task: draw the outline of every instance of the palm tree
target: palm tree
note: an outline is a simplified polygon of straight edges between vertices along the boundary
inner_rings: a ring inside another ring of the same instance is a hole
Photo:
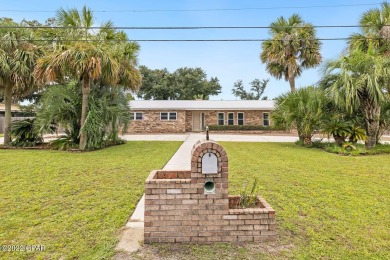
[[[270,74],[278,79],[284,77],[287,82],[288,80],[292,92],[295,91],[295,78],[301,75],[303,69],[311,68],[315,67],[321,63],[322,57],[320,53],[320,43],[316,36],[315,28],[310,23],[305,23],[299,15],[295,14],[286,20],[283,16],[279,18],[276,22],[271,23],[270,28],[271,39],[267,40],[262,43],[262,52],[260,56],[262,62],[266,64],[266,69]]]
[[[113,85],[120,84],[134,90],[140,86],[141,81],[141,77],[138,71],[135,67],[137,63],[136,55],[139,50],[139,46],[134,43],[128,43],[124,33],[118,33],[113,30],[111,22],[104,23],[97,32],[92,30],[93,20],[93,14],[91,10],[84,6],[81,12],[76,9],[65,10],[61,8],[57,13],[57,25],[62,26],[69,27],[68,36],[71,40],[69,41],[62,39],[62,43],[54,45],[54,49],[38,61],[33,75],[42,83],[48,83],[56,81],[63,81],[70,77],[78,79],[82,85],[82,109],[80,122],[82,127],[80,134],[80,149],[85,150],[87,142],[87,133],[83,129],[88,113],[88,101],[92,83],[97,82],[107,85]]]
[[[9,145],[11,141],[10,131],[11,123],[11,104],[13,98],[22,97],[32,92],[36,86],[32,74],[36,59],[40,54],[40,50],[31,41],[33,37],[31,33],[28,29],[21,29],[3,28],[0,32],[0,90],[2,90],[4,94],[5,110],[5,122],[4,145]],[[6,19],[0,19],[1,26],[17,26],[19,25],[10,19],[4,18]]]
[[[312,137],[315,130],[319,130],[321,122],[324,115],[326,102],[324,93],[321,89],[310,86],[311,87],[301,88],[294,92],[289,92],[278,97],[275,104],[275,109],[271,114],[271,118],[274,126],[281,129],[290,130],[296,128],[298,132],[299,139],[305,143],[303,144],[310,145],[312,142]]]
[[[390,4],[387,2],[383,2],[381,5],[381,9],[377,8],[371,9],[363,14],[360,20],[360,24],[362,33],[354,34],[351,36],[350,43],[350,48],[358,48],[362,50],[366,51],[370,48],[374,48],[383,53],[389,55],[390,47]]]
[[[371,48],[366,51],[358,50],[351,50],[349,54],[337,60],[328,62],[325,67],[325,78],[331,79],[331,82],[327,84],[327,92],[329,96],[335,103],[339,107],[344,108],[349,112],[359,111],[363,114],[364,120],[364,124],[367,137],[365,144],[367,149],[371,149],[375,146],[378,133],[381,114],[381,105],[389,98],[386,88],[390,83],[390,61],[379,52]]]

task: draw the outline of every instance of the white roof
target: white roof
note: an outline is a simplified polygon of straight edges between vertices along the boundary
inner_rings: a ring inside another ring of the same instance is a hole
[[[222,101],[214,100],[133,100],[129,102],[130,110],[274,110],[274,101],[270,100],[240,100],[232,101],[220,100]]]

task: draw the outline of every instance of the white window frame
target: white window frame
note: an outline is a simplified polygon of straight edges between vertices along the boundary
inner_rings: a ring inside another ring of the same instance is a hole
[[[234,119],[234,112],[228,112],[227,115],[226,122],[227,124],[225,125],[235,125],[234,122],[235,124]],[[231,124],[229,124],[229,119],[230,121],[229,116],[230,115],[232,114],[233,115],[232,118],[233,123]]]
[[[144,120],[144,112],[131,112],[132,116],[133,115],[131,119],[133,121],[140,121]],[[142,119],[137,119],[136,115],[138,114],[141,114],[142,115]]]
[[[263,112],[262,115],[262,125],[267,127],[270,126],[270,113],[268,112]],[[263,118],[265,117],[264,116],[266,113],[268,115],[268,119]],[[264,124],[266,120],[268,121],[268,124],[266,125]]]
[[[237,125],[241,125],[239,123],[239,116],[238,115],[241,114],[242,114],[242,125],[246,124],[245,123],[245,113],[243,112],[237,112],[237,121]]]
[[[225,125],[225,113],[223,112],[218,112],[217,115],[217,125]],[[220,124],[220,122],[219,115],[222,114],[223,115],[222,124]]]
[[[177,119],[177,112],[173,111],[168,111],[166,112],[160,112],[160,121],[176,121]],[[162,119],[162,114],[167,114],[167,119]],[[175,114],[175,119],[173,119],[171,118],[171,114]]]

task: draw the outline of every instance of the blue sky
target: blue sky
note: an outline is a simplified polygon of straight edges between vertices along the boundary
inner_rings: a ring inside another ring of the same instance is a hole
[[[380,1],[358,0],[299,1],[283,0],[268,1],[222,0],[180,0],[106,1],[68,1],[44,0],[36,1],[20,0],[18,1],[3,1],[0,8],[0,17],[9,17],[17,21],[24,19],[44,22],[47,18],[54,16],[57,9],[61,7],[68,8],[81,8],[84,4],[94,10],[97,25],[104,21],[111,20],[117,26],[267,26],[281,16],[288,17],[294,13],[298,13],[307,22],[317,25],[357,25],[361,14],[369,9],[380,6]],[[261,51],[261,42],[140,42],[141,50],[139,56],[139,64],[147,66],[152,69],[163,68],[173,71],[180,67],[200,67],[205,70],[209,77],[218,77],[222,86],[222,94],[210,98],[216,100],[232,100],[236,99],[231,93],[234,82],[241,78],[246,86],[249,90],[249,82],[256,78],[264,79],[271,78],[265,93],[269,98],[273,98],[289,90],[289,84],[283,80],[276,80],[266,73],[264,65],[260,63],[259,55]],[[126,30],[130,39],[263,39],[269,37],[267,29],[244,29],[216,30]],[[345,41],[323,41],[321,52],[325,60],[338,57],[346,45]],[[353,32],[358,32],[359,28],[319,28],[316,35],[320,38],[330,38],[347,37]],[[303,72],[301,77],[296,79],[296,86],[301,87],[316,83],[321,76],[320,67]],[[256,10],[222,11],[176,12],[172,11],[158,12],[135,12],[130,10],[160,10],[231,9],[234,8],[269,8]],[[282,7],[302,7],[300,8],[280,8]],[[341,5],[357,5],[355,6],[339,6]]]

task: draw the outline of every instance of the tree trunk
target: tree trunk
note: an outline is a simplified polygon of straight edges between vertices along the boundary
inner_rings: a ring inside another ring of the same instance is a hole
[[[89,74],[85,73],[82,78],[82,111],[80,124],[80,126],[81,124],[79,149],[81,150],[85,150],[86,148],[87,140],[87,136],[83,128],[86,120],[86,118],[88,111],[88,102],[90,91],[90,79]]]
[[[304,137],[302,133],[297,126],[298,138],[299,136],[299,141],[304,142]]]
[[[345,137],[344,137],[337,135],[334,134],[333,137],[336,143],[341,147],[345,142]]]
[[[307,145],[311,145],[312,143],[311,136],[305,136],[304,139],[304,144]]]
[[[295,87],[295,77],[293,76],[289,76],[289,80],[288,78],[291,90],[291,92],[295,92],[296,88]]]
[[[380,106],[378,105],[373,104],[369,102],[365,102],[364,110],[365,120],[365,127],[367,138],[365,142],[365,145],[367,149],[371,149],[371,148],[375,147],[377,141],[377,137],[379,129],[380,114],[381,110]]]
[[[11,123],[11,114],[12,94],[12,86],[8,85],[10,86],[5,86],[4,98],[5,106],[5,126],[4,141],[4,145],[7,146],[9,145],[12,140],[11,139],[10,133]]]

